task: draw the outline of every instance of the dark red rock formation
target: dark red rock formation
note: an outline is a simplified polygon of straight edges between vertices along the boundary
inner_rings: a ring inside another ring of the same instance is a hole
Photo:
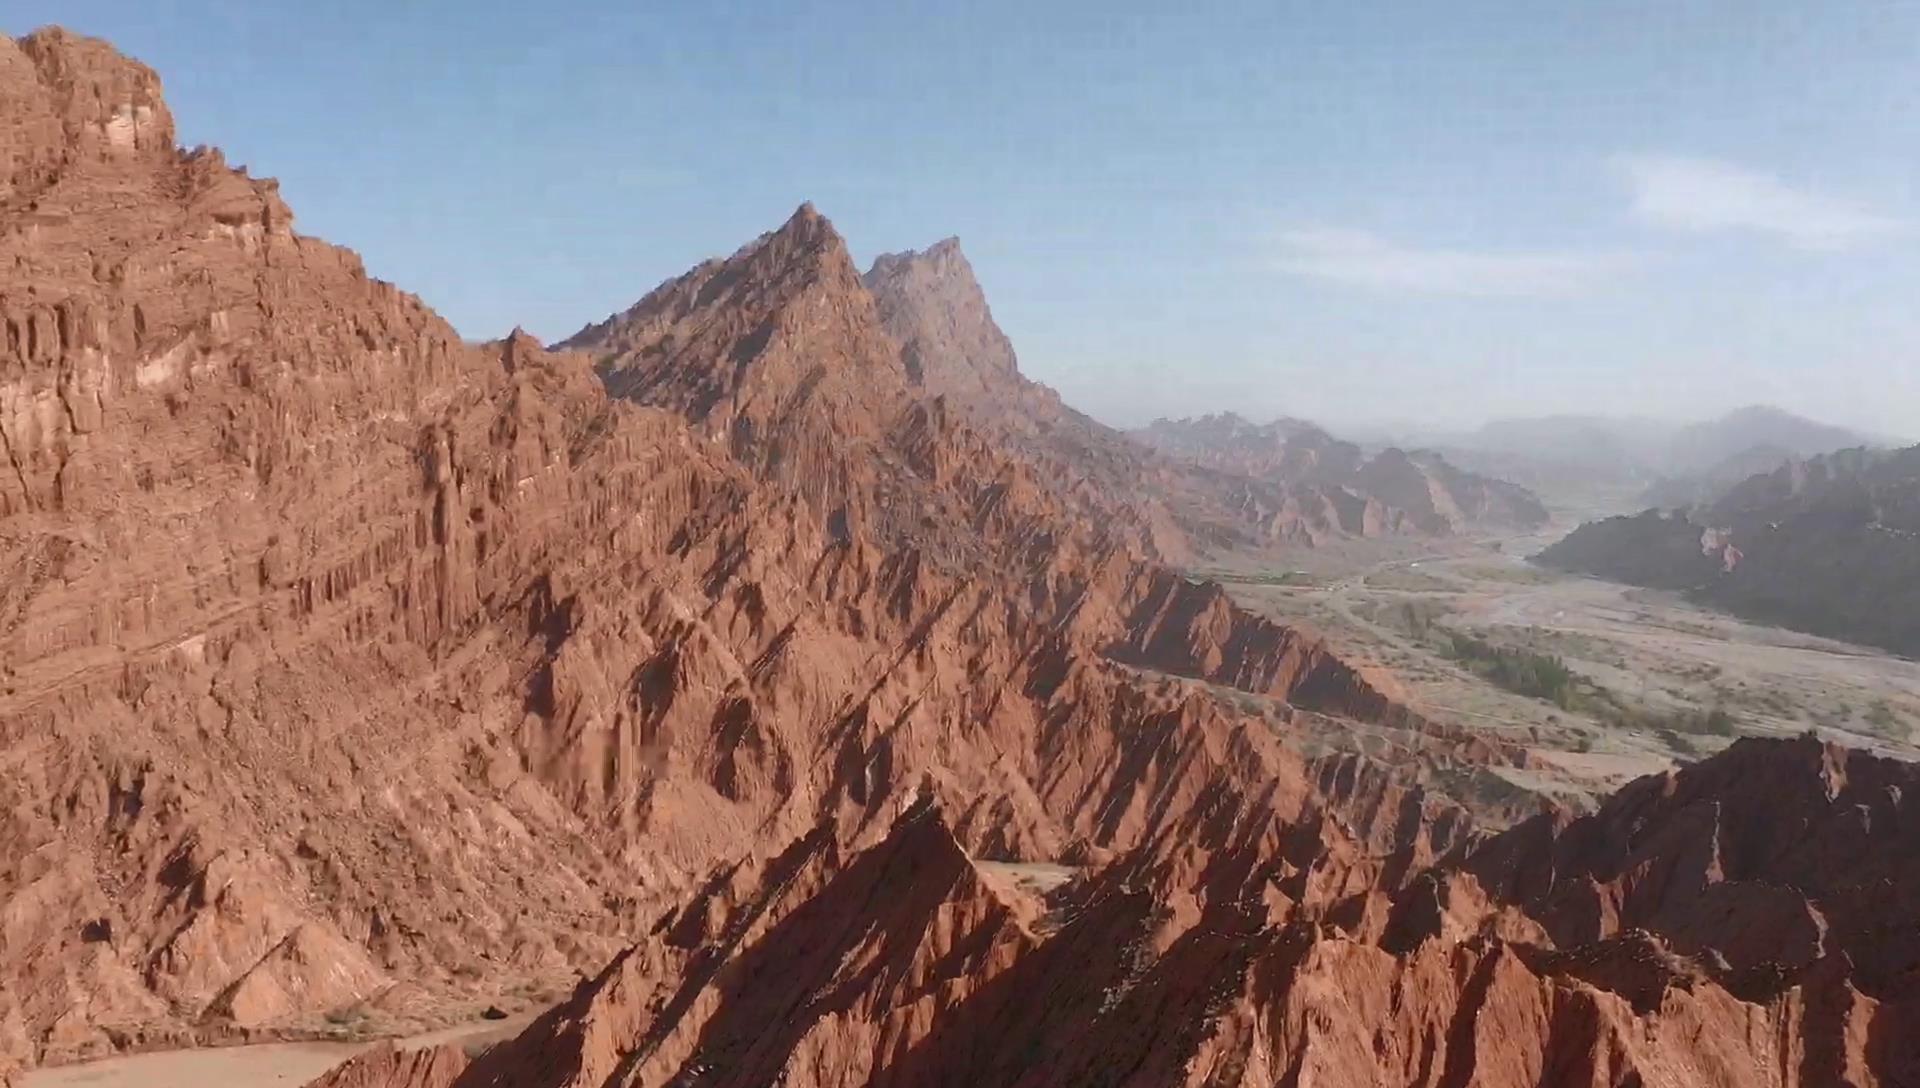
[[[1521,872],[1587,887],[1604,878],[1628,904],[1656,881],[1705,849],[1763,850],[1744,861],[1782,880],[1806,876],[1796,855],[1863,790],[1872,795],[1915,779],[1914,767],[1805,743],[1746,741],[1696,768],[1639,782],[1604,811],[1549,835],[1523,825],[1399,885],[1365,849],[1296,795],[1221,796],[1079,883],[1053,893],[1038,916],[987,885],[929,807],[905,815],[884,843],[843,859],[807,839],[753,882],[725,876],[533,1028],[481,1059],[457,1085],[652,1085],[1279,1084],[1447,1086],[1459,1084],[1900,1085],[1920,1070],[1910,968],[1904,954],[1843,937],[1822,956],[1755,989],[1751,966],[1732,966],[1691,920],[1660,907],[1633,909],[1603,927],[1566,923],[1551,898],[1510,888]],[[1913,821],[1903,819],[1819,864],[1827,875],[1805,881],[1823,902],[1882,885],[1875,872],[1900,862]],[[1692,814],[1710,797],[1736,815],[1774,800],[1788,811],[1740,845]],[[1744,898],[1765,912],[1769,893],[1757,882],[1716,901],[1669,882],[1650,898],[1702,918]],[[1915,914],[1906,903],[1886,902],[1874,940],[1904,940]],[[1734,950],[1757,931],[1737,922],[1720,932]],[[1792,939],[1748,945],[1795,954]],[[1643,839],[1638,862],[1611,852]],[[1639,876],[1595,876],[1621,862]],[[1877,965],[1858,967],[1846,946]]]
[[[450,1088],[468,1067],[470,1061],[464,1051],[452,1044],[418,1049],[405,1049],[384,1043],[356,1056],[308,1084],[307,1088],[385,1088],[390,1085],[405,1085],[409,1088]]]

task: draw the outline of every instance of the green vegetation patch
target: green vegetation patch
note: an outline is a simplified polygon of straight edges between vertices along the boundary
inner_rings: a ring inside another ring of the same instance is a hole
[[[1609,689],[1572,669],[1559,656],[1526,649],[1499,645],[1478,636],[1457,631],[1445,631],[1444,654],[1478,676],[1506,690],[1545,701],[1567,711],[1585,713],[1615,728],[1666,735],[1733,737],[1738,731],[1738,719],[1721,707],[1660,709],[1629,705]]]
[[[1461,576],[1478,581],[1528,586],[1541,585],[1563,580],[1563,576],[1532,566],[1507,566],[1475,565],[1457,570]]]
[[[1580,709],[1579,677],[1558,656],[1500,646],[1474,635],[1448,631],[1448,643],[1441,652],[1477,675],[1508,691],[1549,702],[1566,711]]]
[[[1287,586],[1313,586],[1318,584],[1314,576],[1308,572],[1300,570],[1250,572],[1206,571],[1196,572],[1192,577],[1228,584],[1241,584]]]

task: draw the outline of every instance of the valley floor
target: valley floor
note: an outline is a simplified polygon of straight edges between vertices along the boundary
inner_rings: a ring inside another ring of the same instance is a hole
[[[1559,528],[1538,533],[1441,541],[1363,541],[1282,557],[1216,556],[1192,573],[1221,580],[1238,601],[1274,618],[1319,629],[1346,655],[1379,665],[1404,687],[1398,694],[1422,713],[1529,746],[1539,767],[1497,771],[1516,787],[1571,798],[1596,796],[1636,776],[1717,751],[1739,735],[1789,735],[1811,730],[1841,743],[1914,759],[1920,718],[1920,663],[1874,650],[1738,620],[1691,605],[1676,595],[1545,570],[1525,560],[1559,536]],[[1556,658],[1572,676],[1557,693],[1530,695],[1460,653],[1455,634],[1525,665]]]
[[[20,1082],[21,1088],[287,1088],[297,1088],[375,1043],[314,1041],[197,1048],[129,1054],[90,1062],[29,1071]],[[539,1010],[531,1010],[508,1019],[479,1021],[397,1041],[408,1049],[460,1042],[473,1052],[521,1032]]]

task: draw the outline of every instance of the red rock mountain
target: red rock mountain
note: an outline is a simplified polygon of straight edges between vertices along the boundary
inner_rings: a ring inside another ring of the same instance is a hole
[[[1021,376],[1012,346],[997,324],[957,239],[946,239],[925,251],[882,255],[864,278],[889,333],[897,340],[910,384],[966,409],[980,428],[1048,468],[1048,477],[1078,484],[1112,500],[1108,520],[1133,520],[1164,557],[1178,559],[1208,548],[1313,543],[1340,536],[1392,533],[1449,533],[1474,525],[1533,525],[1546,521],[1546,511],[1524,488],[1459,471],[1435,455],[1390,452],[1371,459],[1311,424],[1290,420],[1258,428],[1230,414],[1177,423],[1163,422],[1130,435],[1105,426],[1065,406],[1054,391]]]
[[[879,256],[863,280],[880,304],[880,312],[889,332],[898,340],[908,377],[931,395],[949,395],[964,399],[999,399],[1021,390],[1023,384],[1012,344],[994,321],[986,298],[956,238],[947,238],[923,251]]]
[[[59,1063],[118,1048],[404,1029],[568,993],[516,1038],[482,1054],[377,1049],[322,1078],[335,1088],[694,1084],[1903,1084],[1913,1077],[1914,767],[1809,744],[1745,742],[1705,765],[1635,784],[1590,818],[1543,815],[1495,836],[1430,784],[1518,752],[1396,705],[1383,681],[1155,563],[1144,523],[1096,516],[1129,504],[947,397],[929,397],[831,225],[812,210],[548,352],[524,335],[470,346],[412,296],[367,277],[352,254],[298,234],[274,189],[204,152],[178,152],[155,76],[101,43],[46,30],[0,46],[8,177],[0,236],[0,422],[11,473],[0,495],[0,1063]],[[1390,765],[1325,746],[1361,733],[1400,755]]]
[[[1375,688],[1309,638],[1235,612],[1220,595],[1143,561],[1122,532],[1059,508],[1052,481],[915,394],[836,233],[809,208],[759,244],[658,291],[578,354],[550,354],[524,336],[473,347],[411,296],[367,277],[352,254],[299,234],[274,189],[205,152],[178,152],[154,74],[98,42],[48,30],[4,46],[10,172],[0,274],[0,430],[8,456],[0,496],[0,878],[8,921],[0,942],[0,1049],[25,1063],[64,1061],[118,1047],[328,1030],[330,1017],[373,1025],[436,1022],[594,970],[722,864],[745,864],[825,825],[851,846],[883,834],[897,808],[925,792],[942,799],[970,850],[1037,859],[1123,848],[1226,776],[1300,773],[1272,737],[1225,747],[1237,727],[1216,698],[1161,674],[1195,676],[1334,712],[1396,713]],[[1142,763],[1150,736],[1170,747]]]

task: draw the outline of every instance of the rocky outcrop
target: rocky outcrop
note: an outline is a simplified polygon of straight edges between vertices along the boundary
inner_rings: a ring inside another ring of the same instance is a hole
[[[382,1044],[360,1054],[309,1083],[308,1088],[450,1088],[471,1063],[466,1053],[456,1046],[446,1045],[417,1049],[406,1049],[390,1044]]]
[[[971,399],[1000,398],[1021,392],[1021,381],[1013,346],[994,321],[986,299],[956,238],[947,238],[924,251],[880,255],[862,280],[876,299],[887,331],[901,345],[901,358],[909,379],[932,395]]]
[[[1875,997],[1905,996],[1920,967],[1920,933],[1887,920],[1920,917],[1920,888],[1909,888],[1902,861],[1920,842],[1920,824],[1909,816],[1904,798],[1916,781],[1916,766],[1802,738],[1791,741],[1742,740],[1711,761],[1634,782],[1590,815],[1570,822],[1547,816],[1516,826],[1464,865],[1482,888],[1540,920],[1557,944],[1572,947],[1607,940],[1635,927],[1659,933],[1679,954],[1709,959],[1715,978],[1753,1000],[1771,997],[1827,960],[1844,960],[1850,984]]]
[[[805,839],[754,880],[726,873],[539,1024],[484,1056],[455,1083],[461,1088],[498,1085],[1167,1084],[1489,1085],[1559,1083],[1822,1086],[1904,1084],[1918,1069],[1908,933],[1883,921],[1906,916],[1913,828],[1897,801],[1915,768],[1813,743],[1747,741],[1692,769],[1637,782],[1596,815],[1572,822],[1542,816],[1403,882],[1311,804],[1285,794],[1228,797],[1048,898],[1037,916],[984,882],[929,804],[905,812],[883,843],[846,857]],[[1862,928],[1846,906],[1829,929],[1795,924],[1784,900],[1795,897],[1816,920],[1845,903],[1873,901],[1883,924]],[[1876,817],[1838,853],[1825,849],[1852,828],[1864,803]]]

